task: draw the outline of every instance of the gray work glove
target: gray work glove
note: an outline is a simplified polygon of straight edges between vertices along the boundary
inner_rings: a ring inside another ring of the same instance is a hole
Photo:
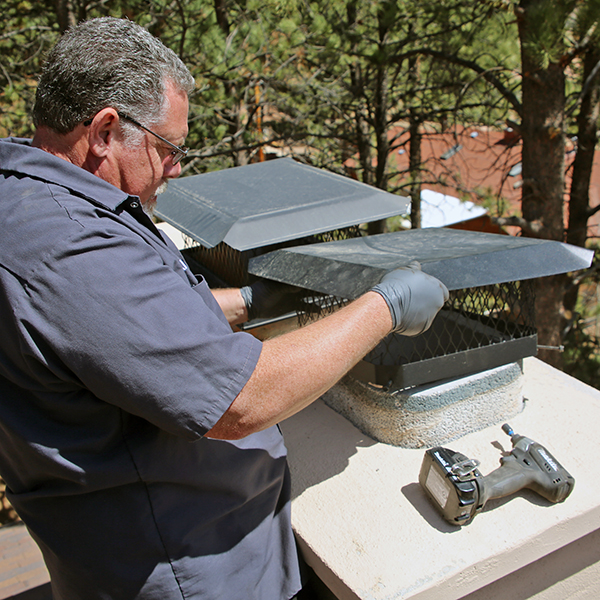
[[[421,334],[429,328],[434,318],[449,296],[448,290],[444,284],[435,278],[422,272],[419,263],[415,262],[406,267],[397,269],[386,274],[379,283],[372,288],[384,298],[389,307],[393,323],[392,331],[408,336],[415,336]]]
[[[301,292],[300,288],[286,284],[270,280],[259,279],[248,286],[239,288],[248,312],[248,316],[249,320],[260,318],[264,319],[273,318],[294,310]]]

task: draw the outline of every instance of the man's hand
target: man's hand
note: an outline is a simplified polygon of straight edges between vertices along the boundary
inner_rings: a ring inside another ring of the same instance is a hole
[[[397,269],[386,274],[379,283],[371,290],[380,294],[385,300],[390,310],[393,324],[392,331],[408,336],[415,336],[421,334],[429,328],[434,318],[449,296],[446,286],[435,278],[422,272],[419,264],[415,262],[406,267]]]
[[[261,319],[273,318],[294,310],[297,304],[297,300],[301,292],[300,288],[270,280],[260,279],[251,284],[240,289],[241,294],[247,309],[249,321],[260,317]]]

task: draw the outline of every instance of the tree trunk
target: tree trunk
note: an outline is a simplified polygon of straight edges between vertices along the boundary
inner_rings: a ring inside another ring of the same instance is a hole
[[[587,224],[590,214],[589,191],[593,162],[597,140],[597,128],[600,115],[600,73],[594,71],[600,60],[600,48],[594,47],[587,51],[584,60],[582,88],[590,81],[582,99],[577,119],[577,151],[572,170],[572,179],[569,203],[569,215],[567,235],[567,242],[584,248],[587,240]],[[566,311],[575,311],[579,286],[573,285],[565,296],[564,305]]]
[[[421,126],[421,120],[416,107],[411,105],[409,109],[409,164],[411,208],[410,217],[412,229],[420,229],[422,225],[421,200],[422,181],[421,172],[423,166],[422,161],[421,145],[422,137],[420,126]],[[417,89],[419,81],[420,71],[419,58],[416,56],[408,60],[408,70],[409,92],[412,96],[417,96]]]
[[[243,148],[243,142],[238,135],[243,125],[242,119],[242,115],[245,111],[246,106],[243,100],[239,98],[239,91],[237,86],[234,81],[225,79],[223,84],[225,91],[227,97],[233,99],[233,107],[229,110],[224,111],[224,115],[227,122],[228,131],[231,141],[232,158],[235,166],[243,166],[249,163],[249,158],[248,151]],[[221,31],[226,38],[230,35],[230,28],[229,17],[225,0],[214,0],[214,6],[217,23]]]
[[[409,156],[410,186],[411,208],[410,216],[412,229],[418,229],[422,227],[421,208],[421,170],[422,164],[420,123],[411,109],[410,117],[409,132],[410,137]]]
[[[377,160],[375,170],[375,186],[386,191],[388,182],[387,164],[389,153],[388,124],[388,111],[389,107],[388,90],[389,83],[388,78],[388,68],[384,60],[379,57],[379,61],[376,72],[376,87],[374,97],[374,124],[376,143],[376,150]],[[385,49],[388,33],[388,24],[383,12],[378,15],[379,29],[379,46],[381,56],[385,55],[386,49]]]
[[[521,129],[523,142],[522,153],[522,215],[532,228],[529,234],[540,238],[564,241],[563,209],[565,181],[565,141],[564,124],[565,102],[565,77],[562,65],[550,63],[543,67],[532,49],[530,36],[531,30],[527,8],[532,4],[542,2],[548,5],[548,11],[552,10],[552,0],[521,0],[519,15],[519,32],[521,47],[522,73],[522,120]],[[564,276],[538,279],[536,297],[536,319],[540,346],[561,346],[561,312],[564,293]],[[554,366],[561,367],[563,358],[559,352],[550,350],[539,350],[539,357]]]
[[[390,146],[388,136],[388,77],[386,67],[383,65],[379,67],[377,75],[377,87],[375,95],[375,125],[376,151],[377,159],[375,169],[375,186],[387,192],[388,180],[387,164]]]
[[[55,4],[58,24],[61,33],[64,33],[68,29],[76,24],[81,20],[85,20],[85,13],[86,15],[85,5],[79,2],[72,0],[55,0]]]

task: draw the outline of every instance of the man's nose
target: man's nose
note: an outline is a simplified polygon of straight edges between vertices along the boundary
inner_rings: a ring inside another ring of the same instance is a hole
[[[165,178],[175,178],[179,177],[182,171],[182,166],[180,162],[175,165],[172,164],[171,159],[165,162],[164,173]]]

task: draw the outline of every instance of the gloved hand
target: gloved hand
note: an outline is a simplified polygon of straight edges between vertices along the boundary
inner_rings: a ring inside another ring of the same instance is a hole
[[[276,317],[291,311],[295,309],[300,292],[300,288],[271,280],[259,279],[248,286],[242,287],[240,291],[248,312],[249,320],[260,318],[266,319]]]
[[[409,336],[415,336],[427,330],[430,326],[434,318],[449,296],[446,286],[435,278],[422,272],[419,263],[415,262],[406,267],[397,269],[386,274],[372,289],[382,295],[389,307],[393,323],[392,331]]]

